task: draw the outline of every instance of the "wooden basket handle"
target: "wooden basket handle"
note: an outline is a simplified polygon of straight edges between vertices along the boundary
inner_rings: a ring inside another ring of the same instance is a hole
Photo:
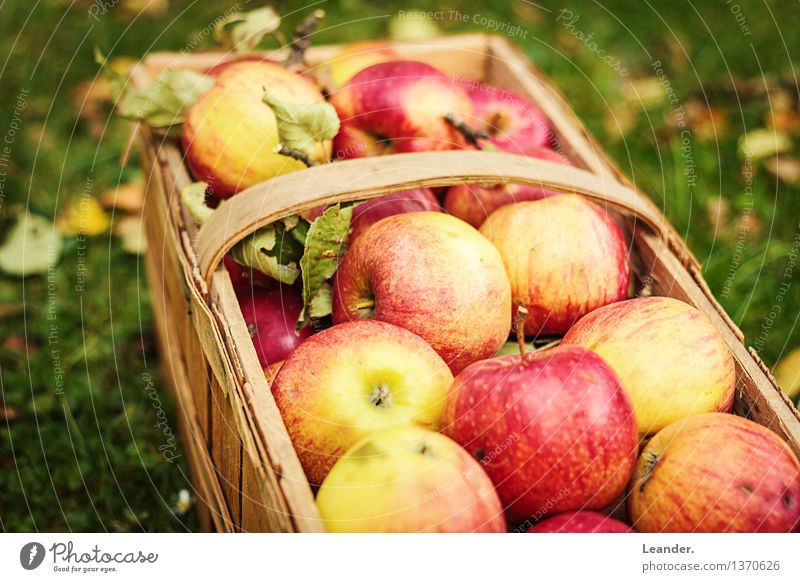
[[[214,271],[225,255],[233,246],[255,231],[277,220],[321,205],[372,198],[392,192],[425,187],[439,187],[473,183],[518,183],[564,192],[573,192],[615,207],[641,220],[662,237],[666,237],[665,219],[637,193],[611,178],[604,178],[583,170],[530,157],[493,152],[467,151],[442,151],[390,155],[357,159],[321,165],[276,177],[247,189],[224,203],[209,217],[200,230],[196,246],[202,278],[209,284]]]

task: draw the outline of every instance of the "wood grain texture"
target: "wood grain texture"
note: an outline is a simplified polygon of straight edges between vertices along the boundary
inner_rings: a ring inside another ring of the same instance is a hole
[[[495,152],[463,151],[442,151],[390,155],[350,160],[317,166],[301,171],[283,175],[245,190],[221,205],[202,226],[197,240],[196,247],[202,277],[207,283],[226,253],[237,243],[250,234],[282,217],[299,213],[320,205],[372,198],[395,191],[476,183],[520,183],[557,191],[581,194],[603,205],[610,205],[630,214],[658,233],[666,232],[665,219],[634,192],[610,178],[604,178],[586,171],[529,157]]]

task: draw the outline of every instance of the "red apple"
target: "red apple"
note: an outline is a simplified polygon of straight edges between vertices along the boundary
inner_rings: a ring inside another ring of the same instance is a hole
[[[714,533],[737,532],[792,532],[800,526],[800,463],[790,448],[772,431],[744,418],[722,413],[708,413],[690,417],[669,425],[649,441],[638,462],[629,498],[629,513],[635,527],[641,532],[693,532]]]
[[[208,182],[210,191],[216,198],[227,198],[248,187],[278,175],[305,168],[303,163],[272,151],[279,142],[276,118],[270,107],[262,101],[266,86],[283,100],[296,104],[310,104],[324,100],[320,91],[312,81],[285,69],[280,65],[264,60],[240,61],[227,65],[217,77],[214,86],[190,107],[183,125],[182,140],[187,162],[196,180]],[[317,162],[326,159],[326,147],[320,146],[314,158]]]
[[[734,359],[724,340],[709,319],[697,309],[681,301],[666,297],[649,297],[633,299],[597,309],[577,322],[564,337],[562,344],[580,345],[596,351],[615,369],[632,401],[641,434],[652,434],[671,423],[692,414],[731,410],[736,380]]]
[[[494,533],[507,531],[502,507],[490,480],[475,460],[453,441],[441,434],[410,425],[381,431],[367,436],[357,443],[335,464],[323,483],[317,496],[317,505],[328,532],[477,532]]]
[[[549,147],[554,137],[548,120],[535,105],[516,93],[499,87],[488,85],[479,81],[464,80],[474,111],[474,117],[467,122],[474,128],[485,131],[491,136],[490,141],[494,147],[501,151],[523,155],[535,155],[538,149]]]
[[[629,533],[633,531],[628,525],[618,520],[594,511],[575,511],[562,513],[543,520],[528,529],[526,533]]]
[[[259,287],[255,286],[242,290],[238,295],[240,306],[262,368],[265,368],[286,358],[299,345],[314,332],[309,326],[296,333],[295,325],[302,309],[302,299],[295,288],[277,283],[268,287]]]
[[[638,434],[631,404],[613,370],[594,352],[583,348],[557,347],[544,351],[499,357],[475,363],[459,373],[449,391],[442,420],[443,431],[478,459],[495,485],[510,522],[519,522],[544,513],[606,507],[623,492],[634,469],[638,447]]]
[[[234,64],[245,62],[268,62],[277,65],[281,64],[263,55],[252,54],[254,55],[247,55],[239,56],[235,58],[223,61],[206,69],[205,74],[211,76],[217,76]]]
[[[319,485],[340,456],[362,438],[384,429],[411,424],[434,430],[439,429],[446,391],[452,380],[452,375],[444,362],[420,337],[399,327],[376,321],[359,321],[333,326],[312,336],[295,349],[281,367],[273,384],[272,391],[309,482]]]
[[[426,188],[397,192],[368,200],[355,206],[353,210],[349,240],[350,244],[373,224],[386,217],[409,212],[422,211],[441,211],[441,206],[431,190]]]
[[[563,334],[581,317],[595,309],[626,298],[629,282],[628,245],[619,227],[604,209],[576,195],[564,195],[504,206],[493,212],[479,230],[494,243],[502,257],[511,281],[514,305],[524,304],[529,311],[524,328],[526,335]]]
[[[493,211],[502,206],[519,202],[538,200],[560,194],[557,192],[537,187],[517,184],[462,184],[448,189],[444,202],[445,211],[467,222],[477,229]],[[564,165],[570,165],[568,160],[564,156],[553,150],[543,148],[528,153],[530,156]]]
[[[390,61],[373,65],[359,72],[329,98],[341,118],[341,130],[334,140],[334,154],[337,159],[364,157],[377,154],[456,149],[467,145],[462,135],[445,120],[446,114],[453,114],[462,120],[468,120],[472,114],[472,105],[465,91],[444,74],[432,66],[417,61]]]
[[[511,299],[509,282],[496,249],[472,227],[454,217],[438,212],[412,212],[386,217],[358,237],[348,251],[336,275],[333,292],[333,322],[338,323],[353,320],[374,319],[394,324],[414,332],[428,342],[456,373],[472,362],[494,355],[507,338],[511,322]]]

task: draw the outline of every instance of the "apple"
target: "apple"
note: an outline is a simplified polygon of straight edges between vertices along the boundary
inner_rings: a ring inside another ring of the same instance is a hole
[[[632,401],[641,434],[652,434],[675,421],[693,414],[731,410],[736,380],[734,360],[724,340],[709,319],[697,309],[679,300],[666,297],[649,297],[633,299],[601,308],[589,314],[576,323],[563,339],[563,345],[580,345],[596,351],[612,366],[622,381]]]
[[[253,54],[251,55],[243,55],[227,60],[220,62],[208,68],[205,72],[206,75],[217,77],[219,75],[232,65],[237,63],[248,62],[269,62],[280,66],[280,63],[269,58],[263,55]]]
[[[351,222],[351,231],[349,237],[349,245],[373,224],[386,217],[409,212],[422,211],[441,211],[441,206],[431,190],[427,188],[397,192],[371,199],[354,206]]]
[[[638,434],[631,404],[616,374],[597,354],[584,348],[570,346],[495,358],[474,363],[458,374],[448,392],[442,420],[444,434],[452,438],[478,459],[494,484],[510,522],[517,523],[546,512],[554,513],[582,509],[601,509],[613,502],[624,490],[634,469],[638,447]]]
[[[265,87],[286,101],[297,104],[310,104],[323,100],[323,95],[312,81],[285,69],[280,65],[265,60],[237,62],[227,65],[217,77],[214,86],[190,107],[183,125],[182,140],[187,162],[195,179],[209,183],[209,191],[217,198],[227,198],[248,187],[281,174],[305,168],[303,163],[272,151],[279,142],[276,119],[270,107],[262,102]],[[313,159],[320,161],[326,159],[326,149],[321,146]]]
[[[618,520],[594,511],[574,511],[559,514],[541,521],[532,526],[526,533],[629,533],[633,531],[628,525]]]
[[[535,155],[539,149],[549,147],[553,139],[553,133],[547,118],[534,104],[512,91],[473,80],[462,80],[462,84],[466,85],[468,94],[473,105],[474,115],[468,122],[472,127],[487,132],[490,137],[490,142],[497,150],[524,155]]]
[[[325,64],[335,87],[341,87],[357,73],[369,66],[378,63],[401,59],[400,55],[395,51],[391,43],[384,41],[363,41],[349,44]]]
[[[389,153],[458,149],[467,146],[463,136],[444,119],[447,114],[453,114],[464,122],[472,116],[472,105],[466,92],[442,72],[429,65],[414,61],[390,61],[375,64],[357,73],[341,88],[330,95],[330,103],[337,109],[341,122],[340,132],[334,139],[333,148],[337,159],[354,158]]]
[[[358,236],[347,252],[337,272],[333,286],[333,320],[335,324],[353,320],[376,319],[402,327],[421,336],[448,364],[455,374],[474,361],[493,356],[508,338],[511,322],[511,290],[500,256],[495,248],[473,228],[452,216],[437,212],[411,212],[385,218]]]
[[[705,413],[677,421],[656,434],[645,447],[638,461],[629,497],[629,513],[635,527],[641,532],[691,532],[714,533],[737,532],[793,532],[800,524],[800,462],[788,446],[774,433],[765,427],[740,417],[721,413]]]
[[[272,391],[309,482],[319,486],[338,458],[360,439],[378,430],[411,422],[438,431],[446,392],[453,376],[444,362],[421,338],[401,328],[379,321],[357,321],[331,327],[308,338],[289,355],[275,378]]]
[[[502,507],[491,482],[477,462],[457,444],[443,435],[411,425],[373,433],[360,440],[337,461],[319,489],[316,502],[328,532],[506,532]]]
[[[502,206],[519,202],[538,200],[560,194],[554,191],[527,185],[515,184],[463,184],[448,188],[444,201],[444,207],[445,211],[478,228],[494,210]],[[543,148],[528,153],[530,156],[564,165],[570,165],[568,160],[564,156],[553,150]]]
[[[563,195],[501,207],[494,211],[479,229],[499,249],[510,278],[514,304],[524,304],[529,311],[523,328],[526,335],[563,334],[582,316],[601,306],[626,299],[629,281],[628,246],[620,228],[602,208],[576,195]]]
[[[286,358],[295,348],[313,334],[312,327],[307,327],[296,333],[295,325],[302,310],[303,303],[299,293],[295,288],[277,283],[268,287],[253,286],[238,293],[240,307],[262,368],[266,368]]]

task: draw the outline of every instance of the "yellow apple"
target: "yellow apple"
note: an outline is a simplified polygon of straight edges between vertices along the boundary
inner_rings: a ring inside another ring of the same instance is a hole
[[[733,358],[725,342],[710,320],[697,309],[681,301],[666,297],[649,297],[632,299],[597,309],[583,318],[571,328],[562,341],[564,345],[580,345],[595,351],[609,363],[621,380],[632,401],[640,434],[652,434],[673,422],[691,415],[708,412],[729,411],[732,405],[735,383],[735,367]]]
[[[272,391],[307,477],[312,484],[320,484],[337,459],[359,439],[377,430],[412,422],[433,430],[438,430],[447,390],[453,379],[448,367],[435,351],[418,336],[399,327],[378,321],[359,321],[335,326],[313,335],[298,346],[288,357],[275,378]]]
[[[364,41],[350,44],[345,47],[326,64],[332,80],[335,87],[341,87],[358,72],[373,64],[400,59],[400,55],[396,52],[390,43],[383,41]]]
[[[217,198],[226,198],[248,187],[276,176],[304,168],[303,163],[272,151],[279,142],[276,118],[271,108],[262,101],[266,88],[284,101],[294,104],[309,104],[323,101],[323,95],[311,80],[284,69],[281,65],[268,61],[240,61],[227,65],[218,76],[214,86],[191,106],[183,126],[182,140],[187,162],[195,178],[208,183],[211,191]],[[330,144],[319,148],[314,160],[322,162],[330,151]]]
[[[367,436],[358,442],[336,463],[319,490],[317,503],[327,530],[331,532],[505,532],[506,527],[501,504],[491,482],[477,461],[456,443],[443,435],[408,425]]]

